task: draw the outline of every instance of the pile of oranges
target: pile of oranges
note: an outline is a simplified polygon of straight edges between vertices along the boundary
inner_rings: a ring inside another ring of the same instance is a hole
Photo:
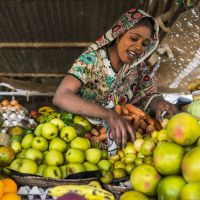
[[[21,200],[20,196],[18,195],[17,194],[17,185],[14,180],[13,180],[9,178],[5,178],[0,180],[0,200]]]

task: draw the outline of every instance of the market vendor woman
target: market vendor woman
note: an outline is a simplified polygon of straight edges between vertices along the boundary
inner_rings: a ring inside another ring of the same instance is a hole
[[[90,45],[88,49],[82,53],[69,70],[57,89],[53,101],[55,105],[64,110],[91,118],[92,123],[96,124],[101,124],[106,127],[107,131],[109,147],[108,150],[110,154],[114,154],[117,147],[125,147],[129,134],[134,141],[135,137],[133,127],[129,122],[118,114],[113,109],[117,101],[120,104],[130,103],[146,111],[150,109],[156,113],[156,118],[160,120],[162,111],[167,111],[171,117],[178,112],[176,106],[164,100],[162,96],[158,92],[154,81],[150,76],[144,61],[156,48],[159,42],[158,37],[158,25],[150,16],[142,11],[133,8],[121,16],[121,18],[103,35],[96,41]]]

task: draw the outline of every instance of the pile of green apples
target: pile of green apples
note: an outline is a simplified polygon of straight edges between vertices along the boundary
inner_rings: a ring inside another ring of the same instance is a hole
[[[11,163],[9,167],[10,169],[15,170],[21,173],[33,174],[45,177],[54,178],[64,178],[71,174],[87,171],[99,170],[103,170],[107,167],[106,162],[111,168],[112,164],[107,160],[107,152],[103,150],[96,148],[91,148],[91,142],[86,138],[80,137],[74,127],[70,126],[66,126],[62,120],[57,118],[54,118],[49,122],[38,125],[35,129],[33,133],[29,133],[24,136],[21,142],[15,141],[10,145],[14,150],[16,154],[15,158]]]

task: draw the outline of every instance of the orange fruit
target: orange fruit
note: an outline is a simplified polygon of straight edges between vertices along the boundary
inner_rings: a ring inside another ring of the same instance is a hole
[[[182,173],[185,180],[190,183],[191,182],[200,182],[200,161],[199,157],[200,153],[200,146],[199,146],[192,149],[185,154],[183,159],[182,162]]]
[[[191,182],[193,183],[189,183],[184,186],[181,191],[180,195],[180,199],[183,200],[199,200],[200,198],[200,182]]]
[[[0,179],[0,200],[3,195],[4,193],[4,185],[2,181]]]
[[[1,199],[2,200],[21,200],[21,197],[15,193],[7,193],[6,195],[5,193]]]
[[[17,193],[17,185],[14,180],[13,180],[9,178],[4,178],[6,179],[2,179],[2,181],[4,185],[4,193]]]
[[[167,127],[167,133],[168,137],[178,144],[184,146],[192,145],[197,139],[200,135],[200,128],[199,123],[197,119],[191,115],[187,113],[181,113],[174,115],[169,121]]]
[[[120,196],[120,200],[149,200],[149,198],[147,197],[142,193],[135,191],[128,191],[124,193]]]
[[[179,174],[181,170],[181,165],[182,159],[184,155],[184,148],[175,143],[159,142],[157,146],[154,151],[153,155],[153,159],[154,165],[157,171],[163,175],[172,175]]]
[[[131,173],[130,181],[133,188],[135,190],[144,194],[148,196],[153,196],[156,194],[156,190],[158,182],[160,181],[161,177],[153,166],[146,164],[142,164],[133,169],[133,170]]]
[[[167,199],[165,200],[174,199],[179,199],[179,196],[182,189],[186,184],[186,182],[181,176],[173,175],[171,176],[167,176],[161,179],[161,180],[158,184],[157,190],[157,194],[158,200]]]

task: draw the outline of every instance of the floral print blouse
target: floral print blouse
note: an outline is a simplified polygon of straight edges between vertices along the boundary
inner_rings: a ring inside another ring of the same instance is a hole
[[[108,57],[107,48],[105,47],[96,51],[90,52],[84,52],[75,62],[71,68],[67,73],[74,76],[81,81],[82,85],[78,93],[82,98],[91,102],[96,103],[108,108],[113,108],[116,103],[123,104],[128,102],[136,105],[145,110],[145,106],[154,93],[157,97],[157,90],[154,81],[150,78],[148,70],[144,63],[142,63],[134,67],[130,67],[128,64],[124,65],[122,70],[117,73],[112,66]]]

